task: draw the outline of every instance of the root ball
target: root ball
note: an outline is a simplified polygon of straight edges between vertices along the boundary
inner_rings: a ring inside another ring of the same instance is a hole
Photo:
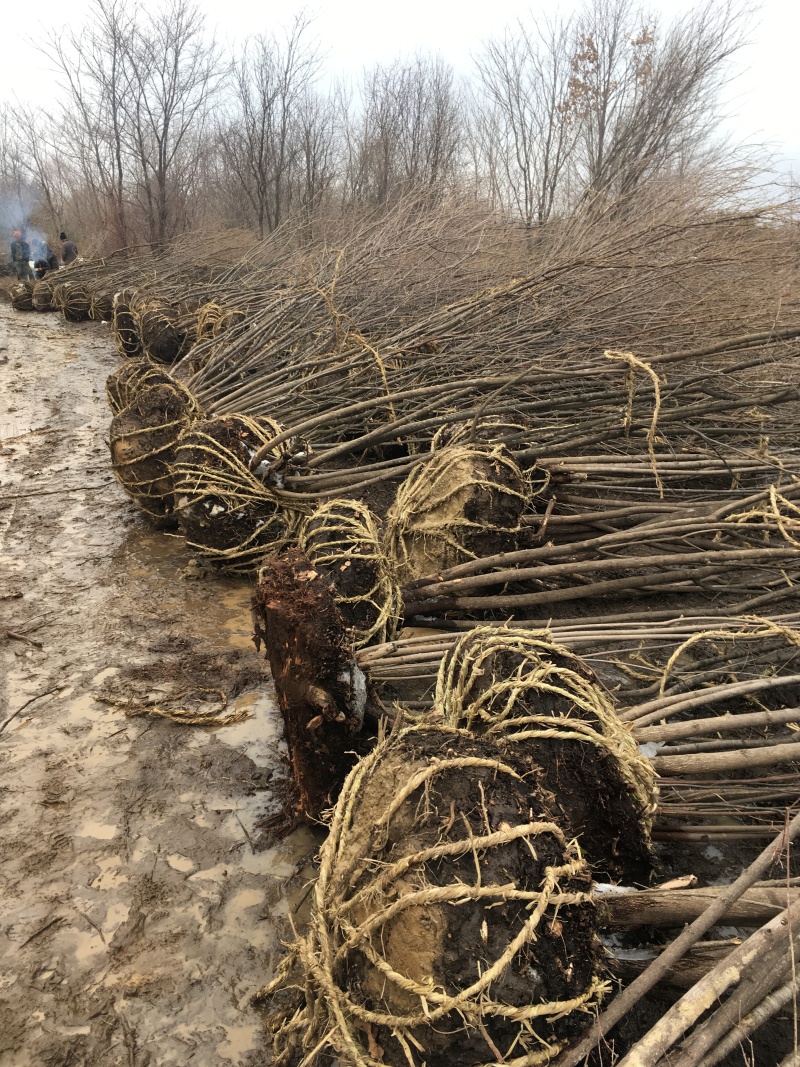
[[[268,419],[254,420],[239,414],[213,417],[196,423],[182,435],[175,453],[175,485],[179,523],[189,546],[228,570],[246,572],[257,570],[266,555],[297,534],[303,515],[282,505],[275,489],[266,480],[268,463],[251,472],[250,463],[257,450],[281,430]],[[281,454],[274,457],[280,462],[289,457]]]
[[[543,786],[551,795],[551,805],[565,831],[578,838],[581,848],[600,879],[646,882],[651,870],[650,833],[657,795],[652,764],[642,756],[628,729],[619,720],[609,698],[586,665],[577,657],[551,641],[547,633],[486,626],[467,632],[443,660],[437,681],[434,709],[449,726],[462,728],[496,741],[505,752],[512,749],[540,774]]]
[[[32,300],[34,309],[39,312],[57,311],[59,308],[58,302],[54,299],[54,292],[55,284],[46,276],[34,284],[32,294]]]
[[[179,436],[196,415],[197,409],[195,401],[185,388],[174,380],[136,379],[136,371],[132,368],[127,386],[132,394],[132,400],[113,417],[110,430],[110,442],[112,462],[116,478],[144,513],[158,526],[174,524],[174,490],[172,468],[175,446]]]
[[[85,321],[89,319],[91,303],[91,297],[85,285],[77,282],[65,282],[58,287],[57,297],[63,316],[67,321],[76,323]]]
[[[589,869],[547,808],[545,790],[510,752],[507,759],[492,741],[447,728],[419,726],[400,730],[354,767],[344,784],[320,858],[313,916],[308,933],[294,944],[278,976],[263,995],[306,989],[276,1019],[275,1064],[327,1064],[337,1055],[342,1066],[484,1067],[499,1062],[525,1067],[549,1063],[568,1040],[584,1031],[606,984],[600,979]]]
[[[112,323],[114,336],[120,354],[125,358],[134,358],[140,355],[142,351],[141,339],[139,335],[137,321],[133,311],[141,298],[138,290],[129,287],[121,290],[114,295]]]
[[[342,499],[323,503],[310,517],[301,531],[300,547],[317,570],[331,582],[337,605],[351,631],[355,647],[362,647],[369,643],[382,643],[395,635],[402,613],[400,591],[390,562],[382,548],[377,517],[360,501]]]
[[[151,299],[135,308],[134,315],[143,350],[155,363],[170,364],[175,362],[187,351],[190,344],[190,337],[179,321],[179,318],[172,306],[163,300]]]
[[[21,311],[31,311],[34,309],[33,296],[34,283],[22,281],[12,287],[10,294],[10,299],[13,309]]]
[[[334,803],[343,782],[354,763],[354,751],[363,722],[367,696],[365,679],[354,660],[345,623],[334,600],[331,585],[299,550],[292,548],[268,557],[260,573],[253,604],[256,644],[265,643],[284,726],[296,797],[295,815],[315,820]]]
[[[512,549],[519,531],[522,516],[529,502],[527,479],[502,446],[489,447],[454,445],[435,450],[429,460],[412,471],[400,487],[387,517],[386,547],[404,582],[442,570],[466,559]]]

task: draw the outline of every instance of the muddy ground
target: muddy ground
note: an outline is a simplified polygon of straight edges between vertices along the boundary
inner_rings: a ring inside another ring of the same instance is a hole
[[[265,1062],[261,1018],[249,1007],[249,996],[271,976],[291,894],[302,892],[301,864],[313,842],[309,831],[299,831],[277,847],[266,847],[257,823],[277,805],[270,781],[282,773],[282,742],[268,669],[250,642],[249,587],[245,581],[196,576],[181,539],[150,530],[110,476],[104,379],[119,363],[106,325],[70,325],[54,315],[24,314],[0,303],[0,667],[5,682],[0,720],[0,1067],[133,1067],[250,1065]],[[224,692],[251,717],[231,727],[201,728],[127,713],[162,695],[196,703],[204,698],[187,691],[199,685]]]

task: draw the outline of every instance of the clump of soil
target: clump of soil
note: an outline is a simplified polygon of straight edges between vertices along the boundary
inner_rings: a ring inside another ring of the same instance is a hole
[[[33,298],[33,293],[34,283],[25,281],[14,285],[10,293],[10,299],[13,309],[21,311],[30,311],[34,309]]]
[[[506,755],[515,752],[536,772],[561,825],[576,837],[598,880],[646,884],[652,872],[650,832],[656,801],[655,780],[651,765],[641,754],[594,675],[582,661],[540,634],[502,631],[479,627],[460,640],[442,664],[437,684],[434,710],[443,716],[446,722],[492,738]]]
[[[181,432],[193,418],[196,410],[190,394],[178,383],[172,380],[138,383],[138,389],[132,386],[133,371],[127,383],[134,394],[132,400],[113,417],[110,429],[110,449],[115,476],[143,512],[159,526],[172,525],[175,505],[172,469],[175,446]]]
[[[586,1027],[602,988],[589,871],[553,818],[539,777],[510,753],[508,760],[490,740],[443,728],[420,726],[406,729],[379,745],[349,776],[333,815],[330,836],[321,849],[315,913],[308,935],[299,942],[269,994],[297,986],[316,989],[314,1001],[296,998],[278,1019],[275,1049],[280,1063],[296,1063],[327,1036],[334,1052],[318,1061],[329,1064],[353,1048],[392,1067],[407,1067],[411,1046],[429,1067],[484,1067],[513,1052],[514,1059],[536,1049],[545,1063]]]
[[[113,310],[112,321],[114,338],[121,355],[126,358],[133,358],[139,356],[142,351],[142,345],[134,310],[141,297],[136,288],[127,287],[116,293],[113,299]]]
[[[163,364],[171,364],[177,361],[188,349],[192,340],[179,322],[178,316],[172,306],[164,300],[151,299],[136,308],[136,318],[141,344],[145,352],[153,361]]]
[[[54,298],[55,294],[55,282],[46,276],[34,284],[32,294],[32,300],[34,309],[39,312],[58,311],[59,307],[57,302]]]
[[[414,469],[398,490],[396,499],[387,516],[387,549],[394,560],[402,579],[406,581],[437,572],[469,558],[510,550],[515,546],[522,516],[529,502],[529,490],[525,475],[502,446],[450,445],[433,452],[430,460]]]
[[[355,736],[361,728],[366,697],[362,674],[356,666],[346,640],[346,629],[327,581],[296,548],[268,558],[260,574],[253,605],[257,647],[264,641],[284,723],[291,767],[296,789],[296,813],[314,820],[336,800],[343,780],[355,761]]]
[[[392,567],[382,548],[378,519],[363,503],[353,500],[333,500],[323,504],[312,514],[303,528],[300,545],[316,570],[331,582],[337,605],[352,635],[355,647],[386,641],[395,635],[402,609],[398,584]]]
[[[178,521],[189,546],[228,570],[244,572],[256,570],[268,552],[279,546],[296,532],[303,516],[282,505],[277,495],[264,479],[264,470],[250,471],[250,464],[257,450],[279,431],[277,425],[266,420],[256,421],[237,414],[198,421],[183,433],[175,450],[174,474]]]

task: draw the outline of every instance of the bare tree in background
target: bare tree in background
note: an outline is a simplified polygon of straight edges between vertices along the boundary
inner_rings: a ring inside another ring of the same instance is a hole
[[[65,201],[64,174],[59,164],[57,149],[60,139],[61,125],[44,111],[19,105],[14,111],[14,117],[20,149],[31,181],[38,190],[39,198],[48,217],[49,226],[54,236],[60,231]]]
[[[400,195],[411,189],[427,188],[433,192],[454,182],[459,170],[462,128],[462,108],[451,68],[438,57],[420,56],[410,63],[376,67],[364,75],[360,91],[361,105],[357,115],[348,114],[345,134],[347,163],[344,179],[346,200],[377,205],[386,205],[394,194]]]
[[[579,159],[585,192],[590,198],[600,195],[605,199],[627,196],[648,176],[693,158],[707,142],[719,119],[718,94],[727,74],[726,60],[743,44],[744,9],[731,3],[712,0],[677,19],[663,31],[656,19],[646,17],[627,0],[595,0],[578,22],[572,59],[571,105],[581,116]]]
[[[226,162],[252,207],[260,237],[275,229],[283,220],[290,206],[293,173],[299,161],[304,135],[308,146],[309,92],[320,66],[316,46],[308,42],[309,19],[305,14],[297,15],[283,42],[276,37],[258,36],[246,44],[240,57],[233,65],[233,94],[236,110],[233,121],[222,129],[221,140]]]
[[[42,49],[54,65],[67,89],[67,98],[58,119],[62,133],[61,142],[55,150],[77,168],[90,195],[94,199],[103,229],[112,235],[113,242],[120,247],[127,246],[129,238],[127,200],[129,177],[125,125],[131,102],[130,54],[136,29],[133,17],[125,6],[125,0],[95,0],[87,25],[79,32],[52,35]],[[31,140],[35,140],[35,131],[31,129]]]
[[[253,227],[262,238],[294,216],[308,237],[329,213],[382,210],[410,194],[417,205],[470,193],[502,210],[507,219],[524,223],[530,240],[553,219],[627,204],[658,179],[693,173],[708,160],[730,57],[742,42],[746,0],[710,0],[665,26],[644,15],[634,0],[589,0],[574,18],[549,23],[533,15],[481,49],[471,84],[464,88],[440,57],[421,55],[368,69],[353,92],[341,84],[327,94],[319,90],[320,57],[306,13],[294,18],[285,33],[249,37],[233,62],[225,65],[194,0],[163,0],[162,6],[136,7],[136,0],[95,0],[85,28],[52,35],[43,49],[57,70],[59,93],[47,113],[19,107],[8,113],[19,182],[31,184],[53,223],[69,225],[99,246],[122,247],[146,240],[156,249],[182,230],[203,224]]]
[[[0,108],[0,227],[9,233],[24,224],[31,212],[37,204],[38,193],[26,162],[24,147],[13,111],[5,105]]]
[[[337,178],[337,122],[336,109],[332,99],[308,91],[298,105],[296,120],[296,175],[297,195],[308,241],[313,237],[314,221],[320,212]]]
[[[572,30],[569,22],[542,23],[531,32],[521,23],[498,40],[490,41],[477,59],[478,82],[473,99],[473,126],[479,173],[484,176],[493,199],[520,217],[528,227],[546,222],[559,205],[563,206],[578,133],[571,83],[573,72],[571,60]]]
[[[165,7],[137,26],[126,46],[128,92],[125,99],[126,137],[136,168],[141,201],[146,211],[151,245],[159,249],[180,227],[171,214],[183,180],[180,163],[191,163],[192,153],[203,152],[210,102],[219,88],[223,71],[218,50],[214,42],[205,40],[203,17],[191,0],[169,0]]]
[[[692,163],[708,144],[719,115],[716,104],[727,73],[726,61],[742,45],[743,9],[714,0],[674,21],[665,31],[629,0],[590,0],[589,6],[571,22],[539,26],[532,32],[521,22],[515,31],[488,43],[477,60],[478,81],[473,98],[472,130],[478,184],[486,181],[492,197],[529,225],[544,223],[555,212],[570,211],[584,201],[605,203],[629,196],[649,176]]]

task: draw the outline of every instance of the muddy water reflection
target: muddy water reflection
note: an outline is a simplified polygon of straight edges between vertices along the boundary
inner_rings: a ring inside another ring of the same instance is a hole
[[[0,647],[9,722],[0,737],[0,888],[3,894],[0,939],[0,1067],[57,1067],[66,1062],[116,1067],[133,1040],[137,1064],[216,1067],[264,1060],[266,1043],[249,995],[271,977],[291,900],[307,898],[304,876],[296,871],[316,841],[305,829],[266,849],[257,823],[277,805],[271,777],[280,764],[282,736],[268,672],[250,641],[250,587],[246,580],[217,577],[183,578],[191,559],[181,538],[149,529],[109,474],[103,381],[118,361],[105,335],[90,324],[71,328],[55,317],[14,316],[0,307],[0,329],[7,331],[9,422],[2,434],[3,492],[20,494],[0,508],[0,561],[5,587],[24,595],[1,604],[5,628],[31,636]],[[113,686],[134,697],[193,686],[221,689],[252,716],[234,727],[203,728],[126,714],[123,706],[98,700]]]

